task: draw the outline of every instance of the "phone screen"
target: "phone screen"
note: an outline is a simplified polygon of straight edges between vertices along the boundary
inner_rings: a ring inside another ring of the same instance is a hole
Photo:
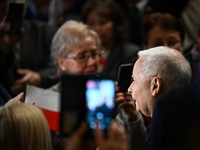
[[[10,24],[10,29],[9,34],[19,34],[21,30],[23,17],[24,13],[24,8],[25,4],[23,3],[21,3],[9,2],[7,11],[8,13],[7,20]]]
[[[96,123],[98,122],[98,126],[100,129],[105,131],[105,135],[113,118],[114,107],[115,105],[114,101],[115,93],[115,84],[113,80],[109,79],[101,78],[97,78],[91,77],[90,79],[89,77],[86,83],[86,108],[87,106],[86,120],[89,126],[89,134],[92,136],[94,136],[94,129],[96,129],[97,125]]]

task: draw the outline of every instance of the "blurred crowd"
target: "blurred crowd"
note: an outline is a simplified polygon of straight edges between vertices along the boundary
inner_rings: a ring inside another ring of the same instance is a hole
[[[200,108],[199,64],[200,60],[200,0],[85,0],[0,0],[0,107],[0,149],[35,149],[76,150],[85,149],[90,150],[94,149],[103,150],[109,149],[120,150],[181,149],[187,150],[200,148],[200,122],[199,118]],[[133,63],[132,80],[126,93],[119,92],[117,87],[114,101],[118,103],[117,114],[111,124],[107,137],[105,138],[102,131],[97,127],[95,138],[91,139],[83,138],[88,129],[84,121],[71,137],[60,137],[57,133],[50,131],[44,115],[33,100],[30,104],[25,104],[26,86],[30,85],[61,93],[61,76],[66,75],[99,75],[106,76],[117,82],[119,65]],[[22,24],[19,33],[10,33],[13,27],[9,21],[9,2],[24,4],[22,20]]]

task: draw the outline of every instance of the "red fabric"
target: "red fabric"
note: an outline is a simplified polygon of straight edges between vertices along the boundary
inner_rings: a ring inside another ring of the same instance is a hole
[[[51,111],[43,108],[40,108],[43,112],[47,120],[49,127],[50,130],[56,131],[60,131],[60,112]]]
[[[99,60],[100,64],[105,68],[106,67],[106,63],[104,59],[101,57]]]

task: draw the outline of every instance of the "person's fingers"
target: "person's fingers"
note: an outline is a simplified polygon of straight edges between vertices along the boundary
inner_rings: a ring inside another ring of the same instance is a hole
[[[17,74],[24,76],[23,77],[15,81],[16,86],[18,84],[26,84],[28,76],[25,76],[31,71],[27,69],[17,69]]]
[[[4,33],[9,31],[10,29],[10,24],[6,23],[0,23],[0,29],[1,33]]]
[[[124,142],[125,141],[127,137],[126,136],[125,129],[122,127],[118,125],[116,121],[114,121],[111,125],[109,132],[110,139],[115,139],[117,143],[118,142]]]
[[[121,92],[118,93],[116,93],[115,96],[123,96],[125,94]]]
[[[22,75],[22,76],[25,75],[31,71],[27,69],[17,69],[17,74]]]
[[[103,131],[99,129],[98,124],[97,122],[97,127],[95,131],[96,133],[96,140],[98,145],[102,145],[100,144],[104,143],[105,139],[104,141],[104,135]]]
[[[24,93],[22,92],[15,97],[9,100],[6,104],[6,105],[9,104],[15,103],[19,103],[23,102],[23,99]]]
[[[23,102],[24,100],[24,92],[22,92],[16,96],[17,101]]]
[[[129,107],[133,108],[133,103],[135,102],[131,101],[124,101],[120,103],[118,107],[122,108],[123,107]]]
[[[129,93],[124,93],[125,98],[132,98],[132,95]]]
[[[34,105],[35,105],[35,101],[33,101],[29,104]]]
[[[125,100],[124,93],[116,93],[115,96],[115,102],[121,102]]]
[[[17,85],[21,85],[26,84],[26,80],[25,76],[15,81],[15,84],[17,88]]]
[[[21,74],[19,75],[23,75],[23,77],[15,81],[15,84],[27,84],[30,78],[31,78],[31,74],[29,74],[29,71],[23,71],[19,73]]]
[[[115,100],[116,103],[120,103],[126,100],[124,98],[123,96],[119,96],[121,97],[116,97]]]
[[[81,128],[77,129],[78,130],[74,133],[80,136],[82,136],[84,133],[85,135],[85,133],[87,129],[87,124],[84,122],[82,122],[80,127]]]
[[[1,24],[0,22],[0,27],[2,27],[4,29],[9,28],[8,31],[10,28],[10,23],[9,23],[6,21],[7,17],[6,15],[5,17],[3,17]]]

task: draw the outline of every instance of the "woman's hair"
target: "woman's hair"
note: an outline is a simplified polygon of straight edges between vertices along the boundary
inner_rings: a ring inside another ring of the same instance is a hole
[[[153,48],[146,50],[140,51],[138,52],[138,56],[143,58],[143,60],[141,68],[143,74],[148,77],[152,77],[156,76],[160,78],[166,86],[168,88],[176,88],[182,86],[183,86],[189,83],[191,79],[191,69],[189,63],[185,59],[181,53],[176,50],[167,47],[161,46]],[[181,54],[176,54],[179,53]]]
[[[60,57],[64,57],[63,58],[67,57],[70,52],[74,51],[75,48],[80,48],[84,44],[85,38],[90,37],[92,37],[95,41],[98,49],[101,49],[101,45],[100,40],[96,32],[92,30],[89,29],[88,26],[80,22],[70,20],[70,21],[65,22],[59,29],[55,35],[52,41],[51,50],[51,55],[53,60],[53,64],[58,65],[57,59]]]
[[[19,104],[13,104],[6,106],[0,108],[0,149],[7,150],[50,150],[52,149],[51,145],[50,132],[47,122],[41,110],[35,106],[33,105],[21,103]]]
[[[148,44],[149,36],[150,31],[156,26],[162,27],[161,28],[161,29],[169,31],[177,31],[179,33],[182,44],[183,43],[185,35],[185,32],[184,27],[181,21],[175,17],[167,13],[162,13],[164,14],[158,13],[154,13],[149,15],[143,20],[142,25],[142,33],[143,43],[147,45]]]
[[[123,12],[120,6],[115,2],[111,0],[90,0],[84,5],[81,16],[81,19],[86,25],[90,12],[94,11],[101,16],[112,21],[114,25],[114,36],[112,37],[116,37],[118,39],[120,39],[127,38],[125,34],[125,17]]]

